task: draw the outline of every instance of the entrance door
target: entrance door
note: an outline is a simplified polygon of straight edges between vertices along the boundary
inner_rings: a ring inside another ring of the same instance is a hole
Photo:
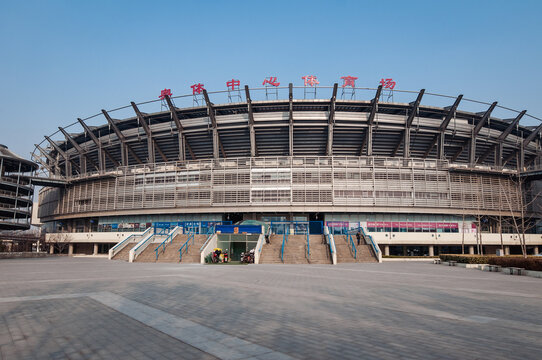
[[[243,214],[241,213],[225,213],[223,217],[224,221],[231,221],[233,225],[243,220]]]
[[[309,213],[309,228],[310,234],[323,234],[323,226],[324,214],[322,213]]]

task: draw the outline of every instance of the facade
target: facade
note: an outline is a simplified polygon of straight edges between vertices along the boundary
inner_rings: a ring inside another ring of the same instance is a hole
[[[309,100],[306,88],[295,88],[291,85],[277,89],[271,100],[267,89],[246,89],[232,97],[232,91],[172,98],[166,95],[160,100],[102,113],[49,136],[36,149],[33,158],[47,170],[42,176],[44,188],[40,191],[38,215],[50,232],[64,231],[77,233],[142,231],[153,223],[189,221],[206,222],[252,220],[275,221],[320,221],[336,231],[342,228],[362,226],[390,253],[434,253],[436,247],[442,251],[456,251],[460,244],[474,245],[480,242],[480,232],[487,240],[484,246],[497,246],[500,242],[519,250],[517,219],[521,219],[530,251],[537,252],[542,240],[535,232],[537,219],[536,202],[536,171],[540,156],[540,127],[521,126],[520,121],[529,117],[525,111],[517,112],[491,104],[431,94],[394,91],[394,97],[406,99],[400,103],[383,94],[382,89],[357,89],[367,100],[357,100],[353,94],[338,96],[338,86],[313,89]],[[133,113],[122,120],[112,118],[128,110]],[[89,126],[99,116],[104,120],[99,126]],[[494,117],[497,112],[510,115],[510,119]],[[449,102],[447,107],[431,106],[435,103]],[[480,112],[462,110],[467,109],[483,106]]]
[[[38,166],[34,163],[20,157],[12,152],[4,145],[0,145],[0,230],[26,230],[30,228],[32,216],[33,187],[28,180],[24,177],[33,173],[37,170]]]

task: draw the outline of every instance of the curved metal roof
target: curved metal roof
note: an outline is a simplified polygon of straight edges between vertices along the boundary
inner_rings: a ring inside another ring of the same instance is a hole
[[[288,99],[266,100],[251,100],[250,89],[246,88],[245,101],[216,105],[211,102],[208,93],[200,106],[178,108],[172,103],[180,98],[167,98],[169,106],[160,111],[145,113],[138,108],[158,104],[154,101],[132,106],[134,115],[120,120],[111,119],[109,112],[103,111],[106,122],[99,126],[88,126],[81,120],[82,132],[73,126],[61,130],[60,137],[48,138],[49,148],[37,147],[36,157],[51,170],[56,166],[60,175],[67,170],[63,168],[66,156],[72,165],[72,173],[78,173],[84,164],[90,172],[102,166],[109,169],[121,165],[180,160],[184,154],[186,160],[225,157],[259,156],[322,155],[344,155],[353,156],[368,155],[392,157],[437,158],[439,134],[444,133],[443,158],[460,163],[472,163],[473,158],[468,149],[475,138],[474,162],[481,164],[515,166],[517,154],[523,151],[527,162],[536,159],[539,151],[538,136],[542,126],[528,127],[518,124],[525,113],[481,102],[444,96],[438,99],[449,101],[450,106],[440,107],[426,105],[421,97],[441,95],[407,92],[402,95],[412,96],[412,102],[382,102],[380,87],[370,100],[338,99],[336,85],[329,99],[294,99],[291,86]],[[480,106],[480,113],[460,109],[462,99]],[[492,113],[495,108],[508,111],[512,117],[508,119],[493,118]],[[153,154],[149,153],[148,135],[152,136]],[[407,130],[410,134],[408,149],[404,143]],[[496,156],[502,143],[502,157],[499,161]],[[184,149],[179,148],[180,137],[185,143]],[[98,143],[103,153],[101,160],[98,154]],[[61,155],[59,164],[54,164],[57,154]],[[212,140],[215,128],[219,139]]]
[[[38,165],[31,161],[25,159],[17,155],[9,150],[7,146],[0,144],[0,159],[2,159],[5,171],[12,172],[16,172],[20,171],[23,172],[27,172],[34,171],[38,169]],[[21,166],[19,169],[19,164]]]

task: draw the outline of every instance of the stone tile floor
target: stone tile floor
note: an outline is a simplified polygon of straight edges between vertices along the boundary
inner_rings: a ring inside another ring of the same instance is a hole
[[[394,262],[379,264],[213,266],[119,262],[98,258],[45,258],[45,259],[0,260],[0,353],[3,359],[270,359],[436,359],[538,359],[542,357],[542,279],[515,276],[421,263]]]

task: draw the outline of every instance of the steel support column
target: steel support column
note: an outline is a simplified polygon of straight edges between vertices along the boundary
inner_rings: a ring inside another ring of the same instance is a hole
[[[451,120],[455,115],[457,108],[459,104],[462,99],[463,95],[461,93],[456,99],[454,103],[450,108],[446,116],[440,126],[437,134],[433,138],[429,146],[424,153],[423,158],[426,158],[430,153],[434,146],[436,145],[439,137],[443,144],[445,140],[445,135],[444,133],[448,126]],[[442,149],[439,159],[444,159],[445,157],[444,151]]]
[[[289,82],[289,156],[293,156],[293,133],[294,129],[293,112],[293,84]]]
[[[477,160],[477,164],[481,164],[491,153],[493,151],[495,151],[495,155],[494,164],[497,166],[502,166],[503,144],[506,138],[513,130],[519,123],[521,119],[525,114],[527,110],[524,110],[516,116],[516,118],[511,121],[510,125],[500,135],[497,139],[497,143],[492,145],[491,147],[487,149],[485,153],[480,156]]]
[[[204,98],[206,102],[209,117],[211,121],[213,133],[213,156],[215,159],[219,158],[219,154],[221,150],[224,159],[226,155],[222,144],[220,140],[216,119],[214,105],[210,100],[207,91],[203,89]]]
[[[114,121],[104,109],[101,109],[102,112],[111,127],[114,131],[121,144],[121,149],[122,165],[126,167],[129,163],[128,158],[128,150],[134,158],[139,164],[143,164],[143,162],[137,155],[130,145],[127,141],[125,137],[117,126]]]
[[[364,146],[367,146],[366,156],[372,156],[372,149],[373,125],[374,119],[378,110],[378,103],[382,89],[382,85],[378,86],[376,94],[374,98],[371,102],[371,110],[367,122],[368,125],[365,138],[361,145],[360,154],[362,156]]]
[[[333,142],[335,118],[335,110],[336,100],[338,85],[336,82],[333,87],[333,92],[330,101],[329,115],[328,122],[328,131],[326,151],[326,156],[331,156],[333,153]]]
[[[251,99],[248,85],[245,85],[245,91],[247,103],[248,121],[249,133],[250,139],[251,157],[256,157],[258,153],[255,135],[254,121],[254,117],[252,107],[252,103]]]
[[[165,99],[167,103],[171,113],[172,118],[175,124],[178,131],[179,153],[179,160],[183,161],[186,160],[186,154],[185,147],[189,151],[192,160],[195,160],[196,158],[190,145],[186,139],[186,137],[184,133],[184,129],[177,114],[177,110],[173,103],[168,95],[165,95]]]
[[[82,119],[78,118],[77,120],[88,134],[93,142],[95,143],[98,149],[99,162],[99,166],[100,170],[105,170],[106,166],[105,165],[105,161],[104,154],[108,157],[115,166],[119,166],[120,164],[109,152],[107,149],[103,148],[101,141],[96,136],[88,126],[84,122]]]
[[[88,160],[96,169],[100,169],[99,168],[86,151],[84,151],[81,147],[64,129],[60,127],[58,127],[65,137],[72,145],[77,151],[80,155],[80,163],[81,173],[86,173],[87,171],[86,162],[87,158]]]

